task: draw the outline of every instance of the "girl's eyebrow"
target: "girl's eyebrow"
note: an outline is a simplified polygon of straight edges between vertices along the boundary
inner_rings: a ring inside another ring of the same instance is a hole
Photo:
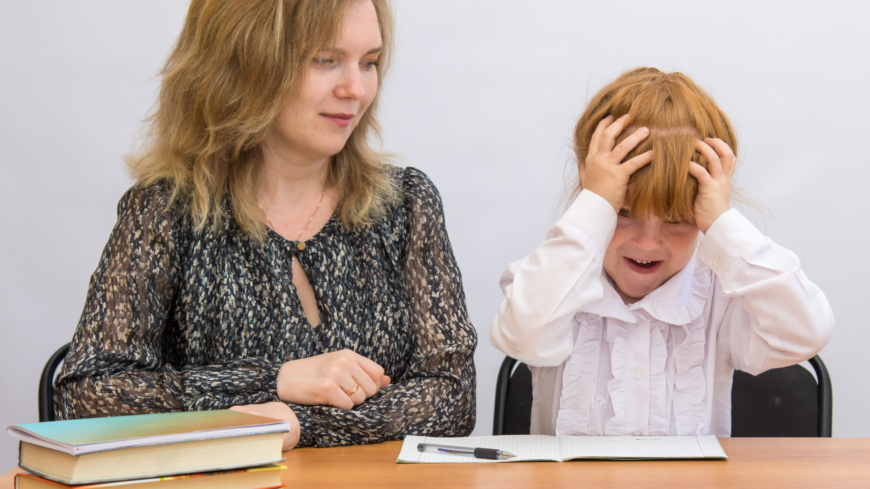
[[[345,55],[346,53],[345,51],[339,48],[324,48],[319,51],[326,52],[337,55]],[[367,55],[378,53],[382,52],[383,48],[381,45],[377,47],[373,48],[366,52],[364,56]]]

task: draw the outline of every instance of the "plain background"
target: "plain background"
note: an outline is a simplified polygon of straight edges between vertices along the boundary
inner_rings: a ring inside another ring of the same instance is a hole
[[[502,295],[497,282],[506,264],[529,254],[558,216],[566,166],[571,167],[570,135],[585,102],[606,82],[628,68],[644,65],[685,72],[711,93],[733,121],[740,141],[737,184],[752,194],[763,213],[753,217],[770,237],[800,255],[805,273],[827,293],[837,320],[834,338],[822,353],[834,381],[834,436],[870,438],[868,371],[867,260],[870,159],[867,155],[870,61],[870,3],[853,1],[609,2],[486,0],[397,0],[398,52],[386,82],[380,119],[384,128],[383,147],[402,155],[398,163],[423,169],[438,186],[444,201],[448,230],[463,277],[470,314],[480,336],[476,357],[478,387],[476,435],[490,433],[496,373],[503,356],[488,341],[490,325]],[[122,156],[134,145],[160,80],[155,77],[183,22],[186,1],[123,2],[102,0],[27,2],[2,0],[0,10],[0,427],[37,421],[37,381],[45,361],[56,348],[70,340],[83,305],[89,279],[113,225],[117,201],[131,182],[123,171]],[[15,467],[16,443],[6,435],[0,436],[0,473]]]

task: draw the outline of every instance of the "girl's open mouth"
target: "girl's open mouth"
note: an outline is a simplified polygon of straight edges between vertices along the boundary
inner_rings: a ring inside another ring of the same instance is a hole
[[[641,273],[652,273],[657,270],[662,263],[662,261],[645,261],[637,260],[625,257],[625,259],[628,263],[631,269],[636,272]]]

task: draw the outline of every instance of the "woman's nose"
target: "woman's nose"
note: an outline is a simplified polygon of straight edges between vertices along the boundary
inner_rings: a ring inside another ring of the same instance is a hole
[[[362,81],[359,69],[355,67],[348,67],[343,70],[341,79],[336,89],[336,95],[340,98],[344,98],[357,99],[362,98],[365,94],[365,87]]]

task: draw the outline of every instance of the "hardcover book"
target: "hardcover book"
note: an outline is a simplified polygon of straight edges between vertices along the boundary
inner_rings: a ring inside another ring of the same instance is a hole
[[[284,434],[290,430],[287,422],[234,411],[218,411],[181,412],[58,421],[11,426],[6,431],[20,441],[19,466],[44,478],[65,484],[87,484],[244,468],[275,463],[283,460],[281,451]]]

